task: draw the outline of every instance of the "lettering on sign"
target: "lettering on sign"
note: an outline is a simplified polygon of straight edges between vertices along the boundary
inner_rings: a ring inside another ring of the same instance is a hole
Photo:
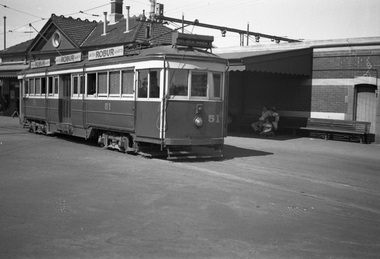
[[[31,66],[32,70],[34,68],[46,67],[50,66],[50,59],[45,59],[47,60],[39,60],[31,62]]]
[[[89,60],[93,60],[109,58],[121,56],[125,55],[124,54],[124,46],[119,46],[115,47],[93,51],[89,51],[88,56]]]
[[[81,53],[74,53],[76,54],[72,54],[63,56],[56,57],[55,60],[56,64],[63,64],[76,62],[80,62],[82,60],[82,56]]]

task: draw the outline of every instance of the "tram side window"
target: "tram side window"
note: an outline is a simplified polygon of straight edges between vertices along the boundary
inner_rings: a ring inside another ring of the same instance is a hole
[[[35,93],[36,95],[40,95],[41,93],[41,79],[39,78],[35,78]]]
[[[54,77],[54,94],[58,94],[59,79],[59,77]]]
[[[48,95],[53,95],[53,77],[48,77]]]
[[[159,71],[155,70],[157,71],[150,71],[149,74],[149,98],[158,98],[160,93],[160,82]]]
[[[85,80],[83,76],[84,75],[80,75],[80,92],[78,93],[83,94],[85,93]]]
[[[29,94],[29,79],[25,79],[24,82],[24,94],[27,95]]]
[[[222,83],[222,75],[219,73],[212,73],[212,87],[210,87],[210,94],[211,98],[218,99],[222,98],[221,97]]]
[[[110,95],[116,96],[120,96],[120,71],[113,71],[109,73],[109,91]]]
[[[207,97],[207,83],[208,85],[207,76],[208,76],[207,72],[192,72],[191,77],[191,96],[194,97]]]
[[[46,92],[46,78],[41,78],[41,94],[44,94],[45,96]]]
[[[29,82],[30,94],[33,95],[35,94],[35,81],[33,78],[29,80],[30,84]]]
[[[106,95],[107,95],[107,72],[101,72],[103,73],[98,73],[98,94],[103,96]]]
[[[169,70],[169,87],[170,85],[169,91],[170,95],[181,96],[188,96],[188,76],[189,72],[188,70],[172,69],[173,70]]]
[[[92,74],[87,74],[87,93],[88,97],[90,95],[94,95],[96,92],[96,73],[90,73]]]
[[[78,83],[79,79],[78,76],[73,76],[73,81],[72,79],[73,85],[73,95],[78,95],[78,89],[79,81]]]
[[[122,71],[122,94],[125,95],[129,95],[133,94],[134,75],[134,71]]]

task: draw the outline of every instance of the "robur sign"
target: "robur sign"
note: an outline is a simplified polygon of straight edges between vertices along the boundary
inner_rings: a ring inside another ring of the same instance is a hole
[[[72,54],[63,56],[56,57],[55,60],[56,64],[63,64],[76,62],[80,62],[82,60],[82,56],[81,53],[74,53],[76,54]]]
[[[113,57],[122,56],[124,55],[124,46],[119,46],[115,47],[93,51],[89,51],[89,52],[88,56],[89,60],[93,60],[100,59],[109,58]]]

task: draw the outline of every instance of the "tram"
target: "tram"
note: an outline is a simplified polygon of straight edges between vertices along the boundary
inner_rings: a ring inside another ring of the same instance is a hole
[[[112,148],[128,153],[138,153],[147,148],[153,146],[167,152],[167,158],[174,157],[172,150],[190,150],[195,147],[211,148],[221,153],[227,132],[227,61],[209,51],[185,44],[169,46],[158,46],[128,49],[122,46],[99,50],[89,51],[87,56],[82,58],[81,53],[57,57],[52,65],[45,67],[35,65],[19,74],[22,89],[21,116],[23,123],[28,123],[30,132],[49,134],[66,134],[87,139],[96,138],[101,146]],[[76,59],[81,61],[66,63],[64,61]],[[193,43],[200,44],[194,39]]]

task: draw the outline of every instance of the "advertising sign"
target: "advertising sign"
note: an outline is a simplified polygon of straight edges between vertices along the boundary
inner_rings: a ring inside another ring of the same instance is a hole
[[[36,68],[45,67],[49,67],[50,65],[50,59],[45,59],[47,60],[42,60],[32,61],[31,63],[31,67],[32,69]]]
[[[57,57],[55,59],[56,64],[64,64],[69,63],[80,62],[82,59],[82,54],[80,53],[73,53],[75,54],[71,54]]]
[[[93,51],[89,51],[88,55],[88,59],[90,60],[94,60],[101,59],[116,57],[125,55],[124,54],[124,46],[119,46],[115,47],[103,49]]]

